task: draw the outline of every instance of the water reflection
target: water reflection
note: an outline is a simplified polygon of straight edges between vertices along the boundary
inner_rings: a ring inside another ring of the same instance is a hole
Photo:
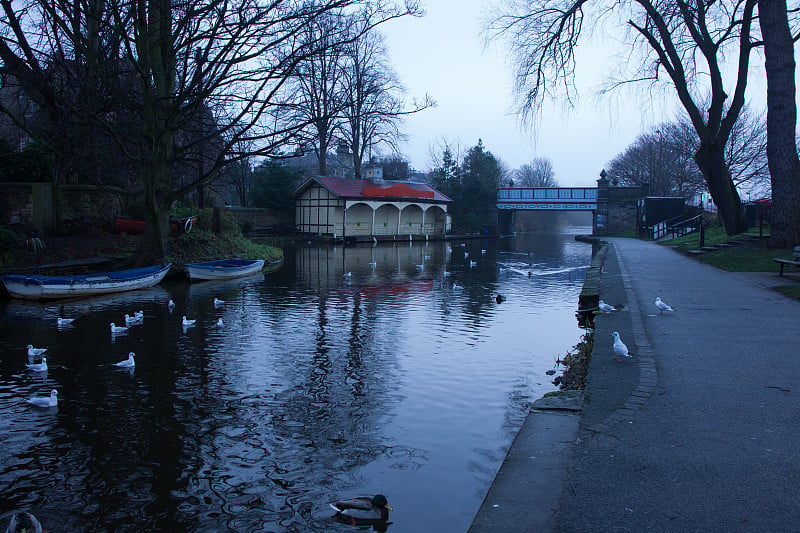
[[[287,264],[277,273],[230,282],[176,283],[112,298],[55,305],[0,303],[0,473],[1,513],[17,508],[28,508],[51,530],[351,531],[349,527],[331,521],[328,503],[342,497],[382,492],[392,501],[391,531],[465,531],[532,399],[554,388],[544,371],[580,337],[573,316],[590,249],[574,242],[572,234],[540,234],[511,241],[467,241],[348,247],[304,247],[287,256]],[[25,344],[48,346],[48,372],[40,376],[26,370]],[[55,413],[34,412],[20,399],[47,393],[53,388],[59,390],[59,407]],[[111,340],[107,324],[142,308],[144,323]],[[112,366],[133,351],[137,367],[128,371]],[[57,329],[56,315],[78,316],[73,328]],[[181,316],[197,319],[196,326],[182,330]]]

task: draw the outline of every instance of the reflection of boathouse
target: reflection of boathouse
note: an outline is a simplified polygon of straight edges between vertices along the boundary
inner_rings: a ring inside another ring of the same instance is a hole
[[[373,181],[347,178],[312,177],[295,191],[295,225],[297,230],[306,234],[370,240],[374,237],[378,239],[391,239],[400,236],[444,236],[449,226],[447,208],[450,199],[427,185],[418,183]]]

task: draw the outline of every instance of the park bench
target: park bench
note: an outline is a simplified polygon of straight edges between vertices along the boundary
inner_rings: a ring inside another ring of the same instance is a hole
[[[773,258],[773,261],[780,264],[780,270],[779,275],[783,276],[784,265],[792,265],[800,267],[800,246],[795,246],[792,256],[793,256],[793,259]]]

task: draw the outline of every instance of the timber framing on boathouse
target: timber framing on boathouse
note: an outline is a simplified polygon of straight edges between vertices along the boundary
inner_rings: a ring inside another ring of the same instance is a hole
[[[447,210],[450,199],[426,184],[377,180],[366,180],[350,178],[311,177],[294,192],[295,204],[295,229],[304,234],[348,240],[393,240],[418,236],[443,238],[450,226]]]

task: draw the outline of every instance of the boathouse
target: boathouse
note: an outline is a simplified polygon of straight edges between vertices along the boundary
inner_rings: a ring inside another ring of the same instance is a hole
[[[450,199],[426,184],[405,182],[329,177],[311,177],[294,192],[295,204],[295,226],[297,231],[305,234],[355,240],[389,240],[401,237],[428,236],[444,236],[450,226],[447,210]]]

